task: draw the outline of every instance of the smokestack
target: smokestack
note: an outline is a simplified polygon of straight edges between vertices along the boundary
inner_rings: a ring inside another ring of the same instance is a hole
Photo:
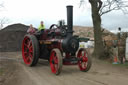
[[[67,25],[68,31],[67,29],[68,35],[68,36],[72,36],[73,32],[73,6],[69,5],[68,7],[67,5]]]

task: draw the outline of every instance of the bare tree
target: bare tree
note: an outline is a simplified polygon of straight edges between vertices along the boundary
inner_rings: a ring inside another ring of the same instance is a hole
[[[127,8],[128,10],[128,1],[122,0],[103,0],[103,4],[99,12],[101,16],[112,11],[116,10],[120,10],[125,14],[127,14],[128,13]]]
[[[102,1],[100,0],[89,0],[89,2],[91,5],[92,16],[94,31],[94,36],[95,44],[94,53],[93,53],[95,57],[100,58],[102,58],[104,55],[104,50],[102,38],[101,25],[101,17],[99,12],[102,6]]]
[[[122,10],[124,12],[126,10],[127,6],[124,1],[120,0],[105,0],[107,1],[103,3],[102,1],[104,0],[89,0],[89,2],[91,5],[92,16],[94,31],[94,38],[95,42],[94,53],[93,53],[95,57],[100,58],[101,58],[105,57],[104,53],[104,49],[103,44],[102,37],[101,22],[102,22],[101,17],[102,15],[110,12],[114,10]],[[81,0],[80,3],[82,3],[85,1],[83,0]],[[81,5],[83,4],[79,4]]]
[[[102,1],[100,0],[88,0],[91,5],[92,18],[94,31],[94,37],[95,45],[93,55],[97,58],[102,58],[104,55],[104,50],[102,38],[101,25],[101,17],[99,12],[102,6]],[[81,0],[80,3],[82,3],[85,1],[83,0]],[[81,5],[83,4],[79,4]]]

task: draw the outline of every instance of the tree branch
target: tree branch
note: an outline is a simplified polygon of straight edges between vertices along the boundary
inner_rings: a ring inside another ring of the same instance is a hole
[[[0,29],[2,29],[4,24],[8,24],[9,23],[9,19],[8,19],[4,17],[0,19]]]
[[[101,9],[102,5],[102,1],[100,0],[97,1],[98,5],[98,11]]]
[[[84,2],[84,0],[80,0],[80,2],[79,9],[81,7]]]
[[[116,0],[106,0],[103,5],[99,12],[101,16],[105,14],[114,10],[122,10],[122,12],[126,14],[127,12],[128,14],[127,7],[128,9],[128,4],[127,6],[128,1]]]
[[[98,10],[96,11],[99,11],[100,16],[101,16],[114,10],[121,10],[124,14],[128,14],[128,1],[120,0],[107,0],[102,3],[102,0],[89,0],[90,4],[96,5]],[[80,0],[80,8],[84,2],[84,0]]]

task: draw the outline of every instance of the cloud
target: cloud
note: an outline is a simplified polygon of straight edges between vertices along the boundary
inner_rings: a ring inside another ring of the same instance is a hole
[[[103,15],[102,19],[102,23],[103,27],[105,27],[110,30],[114,30],[118,28],[118,27],[122,27],[120,28],[124,29],[128,28],[128,23],[127,25],[128,19],[128,15],[124,15],[121,11],[113,11],[113,12]]]

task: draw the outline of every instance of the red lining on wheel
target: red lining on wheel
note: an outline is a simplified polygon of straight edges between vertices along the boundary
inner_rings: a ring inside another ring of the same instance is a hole
[[[58,60],[57,55],[55,51],[53,51],[51,52],[50,61],[50,65],[52,72],[56,74],[58,70]]]
[[[33,49],[32,42],[28,36],[26,36],[23,41],[22,46],[22,53],[23,59],[25,64],[30,65],[32,63],[33,53]]]
[[[78,53],[77,57],[80,59],[78,62],[78,65],[81,71],[83,71],[87,68],[87,64],[88,60],[87,54],[85,50],[80,50]],[[84,52],[84,55],[82,55],[82,52]],[[82,59],[83,60],[81,60],[81,59]]]

